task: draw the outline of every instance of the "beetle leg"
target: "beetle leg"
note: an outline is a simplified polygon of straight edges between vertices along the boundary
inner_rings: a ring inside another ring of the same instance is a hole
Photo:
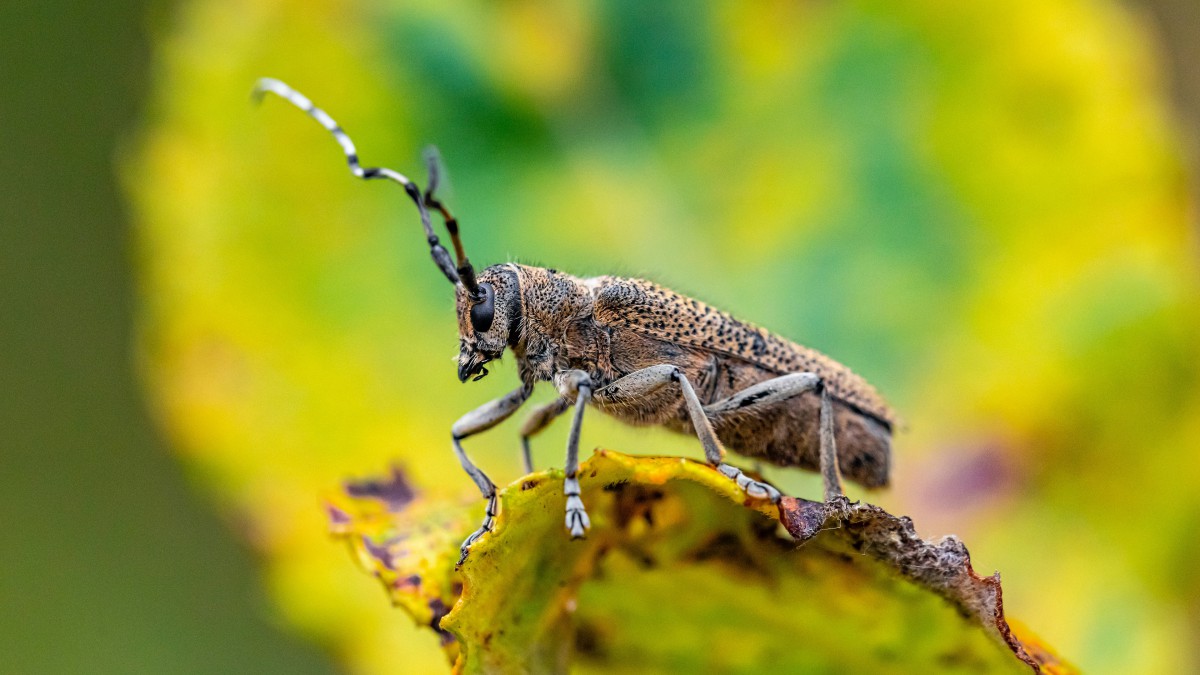
[[[485,533],[492,530],[497,507],[496,489],[494,483],[468,457],[460,443],[463,439],[491,428],[510,416],[527,400],[532,392],[532,387],[525,385],[500,398],[487,403],[461,417],[452,427],[452,441],[455,453],[464,469],[477,485],[487,502],[483,523],[479,529],[466,538],[461,547],[461,554],[458,565],[462,564],[466,559],[469,547]]]
[[[724,462],[724,449],[714,431],[710,420],[686,375],[676,366],[665,364],[648,367],[629,374],[596,391],[596,400],[606,406],[634,406],[645,405],[648,409],[660,407],[670,402],[677,402],[681,392],[694,429],[704,449],[706,460],[721,473],[733,480],[751,497],[778,501],[781,496],[778,490],[764,482],[752,480],[739,469]],[[671,385],[678,382],[680,390],[678,394]]]
[[[712,417],[736,415],[754,407],[777,403],[810,391],[818,392],[821,398],[819,418],[819,462],[824,488],[825,501],[829,501],[843,494],[840,478],[834,430],[834,422],[831,397],[821,378],[813,373],[805,372],[785,375],[753,385],[727,398],[707,406],[704,410]]]
[[[840,475],[834,429],[834,422],[831,398],[828,391],[822,384],[821,389],[820,430],[820,468],[824,485],[825,501],[829,502],[844,494],[840,479]]]
[[[704,447],[706,458],[718,471],[736,482],[749,496],[778,502],[782,495],[776,488],[764,482],[750,479],[742,470],[723,461],[724,449],[716,435],[708,416],[689,381],[680,369],[676,369],[672,374],[674,380],[679,383],[694,427]]]
[[[524,466],[526,474],[532,473],[534,469],[532,459],[530,443],[530,438],[538,434],[546,428],[560,415],[570,408],[570,401],[564,398],[559,398],[534,410],[526,420],[521,431],[521,438]]]
[[[575,410],[570,431],[568,436],[564,486],[564,494],[567,498],[565,523],[573,538],[582,538],[590,526],[590,520],[580,496],[580,487],[577,474],[578,470],[578,449],[580,432],[584,409],[593,394],[590,377],[582,371],[574,370],[559,374],[556,378],[556,384],[564,397],[575,396]]]

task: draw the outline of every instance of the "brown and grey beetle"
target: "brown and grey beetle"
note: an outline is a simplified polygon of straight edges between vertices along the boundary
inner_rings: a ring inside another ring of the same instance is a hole
[[[463,416],[452,427],[452,444],[458,459],[488,501],[483,525],[461,545],[464,560],[471,544],[492,528],[496,510],[496,485],[467,457],[461,441],[505,421],[529,399],[537,382],[553,382],[561,396],[531,413],[521,432],[526,471],[533,471],[528,440],[573,407],[565,465],[566,526],[573,537],[582,537],[589,526],[577,476],[579,431],[587,405],[632,425],[658,425],[699,438],[708,462],[753,498],[777,501],[781,493],[723,461],[726,446],[739,454],[786,467],[796,466],[822,473],[826,501],[842,495],[839,474],[871,488],[887,485],[894,413],[868,383],[834,360],[648,281],[608,276],[581,278],[550,269],[508,263],[490,266],[477,273],[465,254],[455,218],[435,196],[439,173],[436,155],[428,155],[429,185],[424,194],[409,178],[387,168],[361,168],[353,142],[330,117],[302,95],[276,79],[262,79],[255,88],[256,97],[271,91],[302,109],[333,134],[346,154],[351,171],[362,179],[387,179],[401,184],[417,207],[434,262],[455,287],[460,341],[458,376],[461,381],[487,376],[486,364],[512,350],[521,384],[510,393]],[[454,263],[433,232],[428,209],[441,213],[455,249]]]

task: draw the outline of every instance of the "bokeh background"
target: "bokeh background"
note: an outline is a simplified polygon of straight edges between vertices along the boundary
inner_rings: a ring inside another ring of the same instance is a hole
[[[913,517],[923,535],[959,534],[981,570],[1003,572],[1006,609],[1089,672],[1177,673],[1200,669],[1200,318],[1195,172],[1200,76],[1200,10],[1186,0],[947,2],[340,2],[112,1],[85,8],[67,2],[7,3],[0,11],[0,228],[0,324],[4,371],[0,375],[0,670],[7,672],[423,672],[445,667],[433,633],[416,629],[325,535],[319,497],[342,479],[402,463],[429,494],[470,495],[447,444],[447,428],[462,412],[512,387],[512,364],[467,387],[455,381],[452,292],[429,262],[414,213],[397,188],[352,180],[332,139],[279,99],[254,109],[247,94],[259,75],[293,83],[335,116],[358,142],[363,159],[420,176],[420,149],[436,141],[450,168],[449,192],[473,260],[538,262],[581,274],[644,274],[837,357],[873,381],[903,414],[893,490],[861,496]],[[653,431],[631,431],[593,416],[583,442],[627,451],[699,455],[694,442]],[[471,453],[502,483],[519,477],[516,421],[472,442]],[[538,438],[538,463],[560,465],[565,425]],[[812,476],[773,470],[770,478],[799,495],[820,493]]]

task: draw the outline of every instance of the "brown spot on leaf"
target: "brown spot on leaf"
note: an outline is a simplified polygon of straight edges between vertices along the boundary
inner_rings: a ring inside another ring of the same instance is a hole
[[[604,645],[604,639],[601,629],[595,622],[587,621],[580,621],[575,630],[575,648],[577,653],[588,658],[593,661],[600,661],[607,657],[607,650]]]
[[[448,614],[450,610],[440,598],[434,598],[428,602],[432,614],[432,618],[429,625],[437,632],[440,638],[440,642],[443,647],[455,641],[454,635],[442,629],[440,625],[442,618]]]
[[[377,545],[368,536],[363,536],[362,540],[365,549],[369,555],[376,559],[388,569],[393,571],[395,568],[393,558],[386,544],[382,545]]]
[[[662,499],[664,495],[661,489],[634,484],[630,484],[616,490],[616,515],[617,524],[621,527],[627,527],[635,518],[644,518],[648,524],[653,525],[652,505]]]
[[[745,570],[762,571],[762,567],[747,550],[740,538],[734,532],[719,532],[706,540],[688,555],[691,559],[697,561],[705,561],[714,560],[724,562]]]
[[[390,477],[382,479],[348,480],[344,484],[345,491],[349,496],[357,498],[367,497],[377,499],[384,502],[390,511],[399,512],[415,498],[416,494],[414,489],[404,473],[398,466],[392,465]]]
[[[409,590],[418,588],[420,585],[422,580],[420,576],[416,574],[414,574],[396,579],[392,586],[397,590]]]
[[[820,530],[827,516],[824,504],[807,500],[791,497],[783,497],[779,504],[781,521],[790,534],[799,542],[804,542],[816,535]]]
[[[331,533],[336,534],[342,534],[348,531],[353,521],[351,515],[345,511],[326,501],[324,505],[329,526]]]

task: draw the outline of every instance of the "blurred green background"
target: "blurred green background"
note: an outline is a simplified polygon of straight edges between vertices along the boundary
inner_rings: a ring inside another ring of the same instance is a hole
[[[1200,337],[1194,167],[1200,90],[1200,11],[1184,0],[846,3],[242,2],[6,4],[0,11],[0,171],[2,408],[0,422],[0,670],[7,672],[417,672],[443,666],[433,633],[412,627],[325,537],[318,500],[344,476],[372,473],[398,459],[430,493],[470,494],[445,440],[458,414],[512,387],[511,365],[470,387],[454,381],[455,332],[449,288],[430,265],[413,212],[397,189],[351,180],[333,140],[278,99],[255,110],[247,101],[254,78],[272,74],[302,89],[351,131],[365,160],[419,175],[419,149],[436,141],[449,165],[453,203],[473,260],[539,262],[577,273],[644,274],[830,354],[874,381],[908,421],[898,440],[894,489],[867,498],[912,517],[926,537],[955,532],[969,544],[978,570],[1004,573],[1006,609],[1089,672],[1187,672],[1200,666]],[[593,417],[584,444],[698,457],[694,441],[626,428]],[[516,422],[474,441],[471,451],[500,483],[518,477]],[[559,465],[564,427],[538,438],[538,463]],[[813,477],[775,470],[770,477],[798,494],[819,494]]]

